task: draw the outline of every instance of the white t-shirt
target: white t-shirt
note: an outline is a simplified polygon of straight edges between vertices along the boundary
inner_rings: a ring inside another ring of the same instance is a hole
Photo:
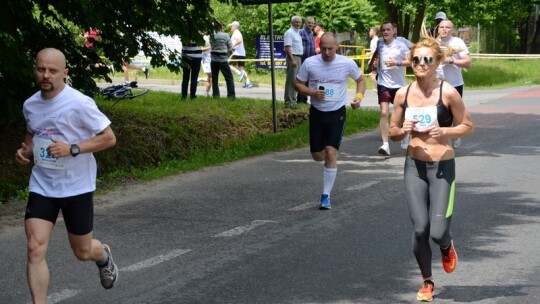
[[[51,99],[46,100],[41,97],[41,92],[37,92],[24,102],[23,111],[27,124],[27,131],[33,134],[33,147],[35,163],[32,169],[29,186],[29,191],[49,197],[59,198],[72,196],[94,191],[96,187],[96,181],[97,167],[95,159],[92,153],[81,153],[76,157],[68,156],[63,158],[55,159],[47,155],[45,150],[51,143],[51,138],[71,144],[77,144],[91,138],[108,127],[111,122],[97,107],[93,99],[66,85],[60,94]]]
[[[285,32],[284,37],[284,47],[289,46],[291,47],[291,50],[293,55],[302,56],[303,54],[303,46],[302,39],[299,33],[299,29],[296,29],[296,28],[292,26]]]
[[[377,46],[378,38],[379,37],[375,36],[371,39],[370,44],[370,50],[371,54],[375,53]]]
[[[402,42],[396,39],[393,39],[392,43],[386,44],[382,38],[378,45],[379,53],[379,66],[377,70],[378,75],[377,84],[389,88],[399,88],[406,85],[405,70],[405,66],[387,66],[384,62],[390,58],[394,58],[395,60],[402,61],[406,60],[410,49]]]
[[[209,50],[203,52],[203,57],[202,62],[205,63],[209,63],[211,60],[211,49],[207,49]],[[210,36],[208,35],[204,35],[203,38],[205,42],[205,47],[210,46]]]
[[[462,68],[456,65],[452,64],[447,64],[441,63],[437,70],[437,74],[444,77],[442,78],[455,87],[465,84],[462,76]],[[447,47],[459,52],[451,57],[454,59],[464,58],[463,57],[470,54],[467,46],[464,41],[460,38],[456,37],[451,37],[446,46]]]
[[[235,49],[232,55],[242,56],[246,56],[246,53],[244,45],[243,38],[241,33],[237,28],[233,33],[231,37],[231,42]],[[239,45],[234,46],[237,41],[239,41],[239,40],[243,41],[238,44]]]
[[[303,82],[309,81],[308,87],[313,88],[325,87],[325,100],[320,100],[311,96],[311,105],[317,109],[325,112],[337,110],[347,104],[347,83],[349,77],[355,80],[361,77],[362,73],[354,61],[341,55],[336,55],[333,61],[327,62],[322,59],[322,55],[319,54],[306,59],[302,64],[297,75],[297,79]]]

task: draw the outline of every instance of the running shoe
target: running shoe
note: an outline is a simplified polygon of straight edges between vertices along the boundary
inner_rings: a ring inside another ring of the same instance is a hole
[[[147,67],[143,67],[143,72],[145,75],[146,79],[148,79],[149,72],[149,68]]]
[[[240,72],[236,75],[238,76],[238,80],[239,82],[243,79],[244,75],[244,72]]]
[[[461,138],[453,138],[452,141],[452,145],[454,149],[456,149],[460,147],[461,145]]]
[[[253,87],[252,83],[250,82],[246,82],[243,86],[243,88],[249,88]]]
[[[384,156],[390,156],[390,151],[389,144],[387,143],[385,144],[384,144],[378,149],[378,153]]]
[[[416,296],[417,300],[425,302],[431,302],[433,299],[434,286],[434,282],[430,280],[425,280],[422,285]]]
[[[457,265],[458,261],[458,257],[453,244],[452,240],[449,248],[445,249],[441,249],[442,262],[444,270],[448,273],[452,273],[455,269]]]
[[[105,289],[109,289],[113,287],[118,278],[118,271],[117,267],[114,263],[110,248],[108,245],[103,244],[103,249],[107,252],[108,256],[108,262],[107,266],[102,267],[98,267],[99,269],[100,280],[102,285]]]
[[[321,210],[327,210],[331,209],[331,205],[329,196],[327,195],[329,194],[322,194],[321,197],[319,208]]]

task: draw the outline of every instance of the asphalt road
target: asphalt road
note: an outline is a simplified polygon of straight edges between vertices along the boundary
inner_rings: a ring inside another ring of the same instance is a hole
[[[307,148],[264,155],[225,165],[132,186],[96,198],[95,233],[97,238],[109,244],[120,269],[119,281],[112,290],[101,289],[95,264],[77,262],[70,251],[63,222],[59,221],[50,245],[48,258],[51,271],[50,303],[409,303],[414,303],[421,279],[411,248],[412,227],[403,197],[403,174],[404,152],[396,142],[391,144],[392,158],[377,156],[379,141],[378,130],[345,137],[341,150],[337,178],[332,197],[332,211],[318,211],[317,204],[321,189],[322,164],[312,161]],[[452,230],[459,259],[458,269],[448,276],[441,267],[439,250],[434,247],[435,303],[540,303],[540,217],[538,175],[540,168],[540,100],[540,86],[499,90],[479,91],[465,90],[465,99],[476,127],[475,135],[465,139],[457,152],[457,193]],[[30,302],[25,273],[25,236],[21,226],[2,230],[0,237],[2,275],[0,279],[0,303],[26,303]],[[370,106],[375,94],[367,94],[364,106]]]

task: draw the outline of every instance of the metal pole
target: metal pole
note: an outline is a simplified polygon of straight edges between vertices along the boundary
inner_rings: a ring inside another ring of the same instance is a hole
[[[271,67],[272,100],[273,114],[273,132],[276,133],[277,131],[277,104],[276,100],[275,79],[275,69],[274,54],[273,19],[272,14],[273,16],[272,9],[272,0],[268,0],[268,18],[269,22],[270,42]]]

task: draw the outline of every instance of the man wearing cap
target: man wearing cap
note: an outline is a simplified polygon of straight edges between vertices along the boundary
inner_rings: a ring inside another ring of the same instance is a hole
[[[286,54],[286,62],[287,66],[284,99],[285,107],[292,108],[297,108],[297,103],[296,92],[294,86],[298,72],[302,62],[303,50],[302,38],[299,33],[302,22],[302,18],[299,16],[293,16],[291,19],[291,27],[284,33],[284,50]]]
[[[238,81],[242,81],[242,79],[246,79],[243,88],[251,88],[252,85],[244,68],[246,55],[245,47],[243,41],[243,37],[239,29],[240,25],[239,21],[234,21],[229,25],[232,32],[231,40],[233,53],[231,58],[234,62],[230,63],[230,68],[238,77]],[[238,68],[234,67],[236,64]]]
[[[436,36],[438,33],[438,27],[440,23],[442,20],[446,20],[447,18],[446,14],[444,12],[440,11],[435,16],[435,26],[432,30],[431,33],[432,37],[436,37]]]
[[[313,32],[313,28],[315,24],[314,18],[310,16],[305,18],[305,26],[299,32],[302,39],[303,48],[303,52],[302,61],[303,62],[308,58],[315,55],[315,44]],[[307,96],[302,94],[298,93],[297,98],[297,103],[303,103],[307,104]]]

